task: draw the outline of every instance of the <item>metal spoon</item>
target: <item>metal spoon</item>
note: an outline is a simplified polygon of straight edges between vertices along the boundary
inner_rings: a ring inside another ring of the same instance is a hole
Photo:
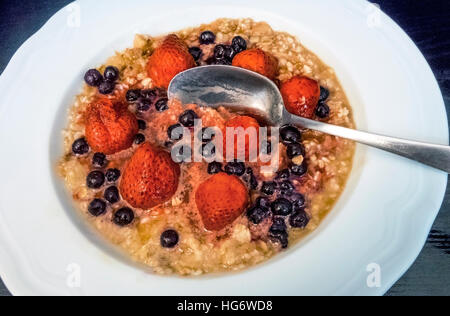
[[[256,73],[240,68],[221,65],[213,65],[192,68],[179,74],[171,81],[168,91],[169,98],[176,98],[184,104],[194,103],[200,105],[215,107],[223,106],[230,107],[236,110],[241,110],[263,118],[271,125],[280,126],[286,124],[290,124],[348,139],[387,151],[444,171],[450,174],[450,146],[425,143],[379,135],[346,128],[296,116],[286,111],[278,87],[269,79]]]

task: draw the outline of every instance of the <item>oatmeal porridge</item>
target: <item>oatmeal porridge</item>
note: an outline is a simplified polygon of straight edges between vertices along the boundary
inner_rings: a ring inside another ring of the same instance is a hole
[[[226,160],[222,161],[206,161],[209,154],[214,153],[218,137],[214,131],[227,131],[227,127],[259,128],[262,124],[253,117],[234,113],[224,107],[215,109],[167,99],[167,88],[171,79],[179,72],[200,65],[218,64],[246,68],[268,77],[279,86],[287,110],[295,114],[354,129],[351,107],[333,70],[302,45],[296,37],[283,32],[275,31],[265,22],[256,22],[250,19],[220,19],[212,23],[187,29],[164,36],[136,35],[133,47],[117,53],[102,66],[86,72],[84,87],[69,110],[69,124],[63,132],[65,153],[57,168],[79,212],[106,240],[118,246],[135,261],[147,265],[160,274],[196,275],[224,271],[240,270],[265,261],[290,246],[315,229],[330,211],[342,192],[352,168],[354,144],[350,141],[291,126],[279,127],[280,141],[276,150],[269,141],[257,142],[256,148],[262,153],[275,155],[280,168],[275,172],[262,172],[263,161]],[[199,138],[203,161],[191,161],[194,138]],[[252,146],[245,137],[242,148],[233,147],[230,155],[235,159],[238,151],[243,151],[246,158]],[[204,129],[193,128],[199,118]],[[227,148],[218,155],[223,158]]]

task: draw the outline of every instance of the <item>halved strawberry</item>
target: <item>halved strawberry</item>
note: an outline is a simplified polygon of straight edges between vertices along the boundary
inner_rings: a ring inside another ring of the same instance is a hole
[[[147,65],[147,70],[149,77],[152,79],[154,86],[167,89],[172,79],[179,73],[195,66],[195,62],[191,54],[189,53],[187,45],[175,34],[171,34],[166,37],[162,43],[153,53],[149,58]]]
[[[134,207],[144,209],[148,209],[163,203],[170,199],[176,191],[178,186],[180,171],[180,167],[172,159],[169,153],[160,149],[153,147],[150,143],[146,142],[139,147],[133,155],[125,167],[119,186],[121,195],[128,203]]]
[[[225,129],[223,133],[224,137],[223,142],[224,154],[224,158],[226,158],[227,149],[227,128],[232,128],[234,132],[234,154],[233,159],[237,159],[240,157],[244,157],[245,153],[245,160],[249,160],[249,152],[255,153],[256,158],[258,154],[259,142],[259,130],[260,126],[256,119],[252,117],[246,116],[236,116],[228,120],[225,124]],[[239,144],[238,140],[244,138],[245,136],[245,147]],[[251,136],[256,136],[255,139],[250,140]]]
[[[249,197],[246,187],[238,177],[221,172],[214,175],[201,184],[197,189],[195,197],[196,204],[205,228],[212,231],[219,231],[231,224],[244,212],[248,204]]]
[[[282,83],[280,89],[287,111],[293,114],[308,118],[313,118],[320,96],[320,87],[318,82],[305,76],[295,76],[290,79]]]
[[[90,104],[87,111],[85,132],[87,141],[93,150],[99,152],[106,154],[112,154],[128,148],[132,145],[134,138],[138,131],[138,123],[136,118],[128,109],[126,104],[121,102],[104,97],[100,97]]]
[[[232,63],[233,66],[244,68],[258,73],[267,77],[272,80],[274,80],[278,73],[278,62],[276,58],[270,54],[258,48],[254,48],[243,51],[235,56]]]

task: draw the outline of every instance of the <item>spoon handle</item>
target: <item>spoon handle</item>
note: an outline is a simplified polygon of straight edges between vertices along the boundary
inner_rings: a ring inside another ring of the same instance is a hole
[[[450,173],[450,146],[426,143],[379,135],[360,131],[329,124],[292,115],[290,114],[289,123],[313,130],[340,137],[356,141],[357,142],[393,153],[413,160],[449,173]]]

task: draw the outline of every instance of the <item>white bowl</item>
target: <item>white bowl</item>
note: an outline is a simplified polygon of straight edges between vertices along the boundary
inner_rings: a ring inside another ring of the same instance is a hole
[[[101,63],[116,50],[131,46],[134,33],[161,34],[224,17],[248,17],[269,22],[274,28],[292,33],[336,70],[353,107],[358,128],[389,135],[444,144],[448,144],[448,126],[442,98],[437,84],[428,65],[414,44],[392,20],[365,1],[346,0],[306,1],[227,0],[223,6],[213,5],[211,1],[80,0],[61,10],[37,33],[20,48],[0,78],[0,145],[3,153],[0,166],[0,274],[13,294],[32,295],[144,294],[173,295],[307,295],[321,294],[378,295],[385,293],[412,263],[422,248],[442,201],[447,181],[447,174],[374,149],[358,145],[353,171],[347,187],[335,208],[316,231],[291,249],[266,263],[242,272],[195,278],[162,277],[135,266],[104,245],[78,217],[53,168],[61,152],[61,130],[66,124],[66,111],[81,88],[84,70]],[[371,278],[380,272],[380,283]]]

